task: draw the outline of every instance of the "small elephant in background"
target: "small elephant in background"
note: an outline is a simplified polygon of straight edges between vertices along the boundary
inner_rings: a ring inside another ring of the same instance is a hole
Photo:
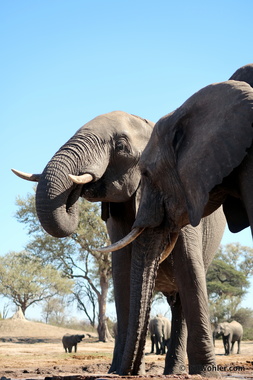
[[[113,326],[113,334],[115,341],[117,339],[118,331],[118,326],[116,321]]]
[[[161,315],[157,315],[155,318],[151,319],[149,325],[149,329],[151,337],[151,353],[154,353],[154,348],[156,345],[156,353],[157,355],[161,354],[165,354],[166,348],[167,347],[168,349],[168,346],[171,334],[171,323],[168,319]]]
[[[85,336],[86,335],[73,335],[67,334],[63,336],[62,340],[63,346],[65,350],[66,354],[67,352],[71,353],[72,352],[72,348],[75,347],[75,352],[77,352],[77,344],[80,343]]]
[[[233,351],[234,344],[237,340],[238,346],[237,354],[240,354],[240,344],[243,334],[243,329],[242,325],[238,322],[237,321],[233,321],[230,323],[226,322],[220,323],[217,326],[215,330],[216,334],[216,336],[222,336],[225,351],[225,355],[229,355],[234,352]]]

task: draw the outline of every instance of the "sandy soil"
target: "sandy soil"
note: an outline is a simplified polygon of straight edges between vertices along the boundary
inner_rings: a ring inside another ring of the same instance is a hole
[[[25,320],[5,320],[0,322],[0,379],[42,379],[56,377],[77,376],[80,378],[88,380],[108,377],[107,373],[111,362],[114,342],[103,343],[97,341],[95,334],[90,338],[85,338],[78,346],[77,353],[65,354],[61,341],[62,336],[66,333],[77,334],[86,332],[73,330],[64,329]],[[222,371],[219,376],[230,380],[235,379],[253,379],[253,341],[243,341],[241,347],[241,355],[223,356],[224,351],[221,341],[216,341],[216,345],[215,349],[217,364],[221,366]],[[148,340],[146,348],[146,368],[148,377],[162,377],[164,362],[164,356],[149,354],[150,348],[150,343]],[[179,378],[196,378],[196,376],[183,375]],[[197,375],[197,379],[202,378]]]

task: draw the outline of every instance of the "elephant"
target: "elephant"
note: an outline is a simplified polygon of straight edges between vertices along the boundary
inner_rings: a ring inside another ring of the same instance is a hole
[[[80,128],[70,140],[60,148],[46,166],[42,174],[30,174],[14,171],[18,176],[33,181],[38,181],[36,193],[36,206],[39,219],[44,229],[50,234],[57,237],[64,237],[74,232],[78,222],[77,201],[80,195],[90,201],[102,201],[102,217],[106,222],[111,241],[115,242],[123,237],[130,231],[135,219],[140,197],[140,180],[139,159],[149,139],[153,129],[154,123],[142,118],[119,111],[109,113],[98,116]],[[188,279],[188,286],[191,281],[186,263],[193,267],[196,260],[207,268],[219,244],[225,225],[223,213],[219,210],[213,215],[205,219],[198,228],[186,228],[174,242],[173,254],[160,263],[156,284],[156,290],[161,291],[165,294],[172,310],[172,328],[169,349],[166,356],[170,358],[166,367],[166,373],[180,373],[185,362],[187,333],[185,318],[191,323],[188,316],[192,311],[192,301],[184,292],[186,279]],[[128,335],[127,329],[129,321],[131,266],[132,247],[128,246],[112,253],[113,283],[117,317],[117,337],[110,372],[125,374],[124,364],[122,360]],[[209,324],[203,320],[201,330],[196,335],[202,352],[202,345],[206,346],[206,336],[209,336]],[[142,354],[141,364],[132,370],[132,374],[143,373],[145,368]],[[205,296],[206,290],[203,280],[198,291]],[[183,257],[184,266],[176,259]],[[148,325],[142,335],[145,337]]]
[[[73,347],[75,348],[75,352],[77,352],[77,344],[80,343],[85,336],[86,335],[73,335],[67,334],[63,336],[62,340],[63,346],[65,350],[66,354],[67,352],[71,353]]]
[[[113,334],[115,341],[117,338],[117,323],[116,321],[113,325]]]
[[[151,353],[154,353],[154,347],[156,347],[156,353],[157,355],[161,354],[165,354],[166,348],[167,347],[168,349],[168,346],[171,334],[171,322],[166,318],[162,315],[158,315],[149,321],[149,329],[151,340]]]
[[[216,328],[215,330],[216,336],[222,336],[225,351],[225,355],[229,355],[234,352],[233,351],[234,344],[237,340],[238,347],[237,354],[240,354],[240,343],[242,339],[243,333],[243,329],[242,325],[238,322],[237,321],[233,321],[229,323],[227,322],[219,323]]]
[[[213,215],[222,205],[229,228],[233,232],[237,232],[249,226],[253,227],[253,205],[251,193],[253,173],[253,127],[253,89],[247,82],[252,83],[253,73],[253,65],[251,64],[237,70],[228,81],[207,86],[193,95],[179,108],[157,121],[147,145],[143,152],[139,162],[141,173],[141,198],[136,218],[131,233],[121,241],[121,247],[126,246],[130,240],[132,244],[130,317],[128,331],[137,330],[136,336],[128,334],[122,361],[123,365],[122,373],[134,373],[140,365],[145,342],[145,333],[148,322],[151,297],[162,253],[172,247],[185,229],[198,228],[205,217]],[[193,300],[191,307],[199,319],[200,324],[191,319],[191,312],[185,310],[187,303],[184,292],[180,294],[188,329],[187,348],[190,374],[205,372],[206,366],[215,362],[211,347],[211,332],[208,336],[208,343],[204,350],[195,335],[204,337],[203,326],[201,318],[207,315],[207,296],[202,297],[203,302],[199,302],[199,289],[205,289],[204,274],[207,267],[200,266],[196,259],[191,261],[194,255],[186,262],[180,251],[176,256],[178,268],[174,273],[183,273],[182,265],[186,265],[185,273],[192,272],[184,282],[185,288],[189,290],[187,297]],[[165,362],[165,374],[168,374],[169,358],[167,354]],[[105,249],[111,251],[118,248],[117,243]],[[194,332],[191,326],[197,326]],[[133,242],[132,236],[137,236]]]

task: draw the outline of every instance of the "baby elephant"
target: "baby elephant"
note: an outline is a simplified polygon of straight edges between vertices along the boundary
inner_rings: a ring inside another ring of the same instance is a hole
[[[84,335],[71,335],[67,334],[63,336],[62,340],[63,346],[66,352],[67,354],[67,352],[71,353],[72,351],[73,345],[75,348],[75,353],[77,350],[77,344],[82,341],[82,339],[86,336]]]
[[[240,344],[243,334],[243,328],[241,324],[236,321],[233,321],[230,323],[227,322],[219,323],[215,331],[218,336],[222,335],[225,352],[225,355],[231,355],[229,354],[234,352],[233,351],[234,344],[237,340],[238,346],[237,354],[241,353],[240,352]]]
[[[151,337],[151,353],[155,352],[154,351],[154,347],[156,347],[156,353],[157,355],[161,354],[165,354],[166,348],[168,348],[171,332],[171,323],[168,319],[161,315],[157,315],[155,318],[151,319],[149,325],[149,329]]]

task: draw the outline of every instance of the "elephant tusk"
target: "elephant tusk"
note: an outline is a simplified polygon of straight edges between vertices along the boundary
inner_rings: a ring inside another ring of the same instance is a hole
[[[170,240],[168,244],[161,254],[161,258],[160,259],[159,264],[165,260],[169,255],[172,251],[173,250],[178,238],[179,234],[177,233],[171,233],[170,236]]]
[[[35,182],[39,182],[41,174],[31,174],[23,172],[13,169],[11,169],[13,173],[17,175],[19,177],[26,180]]]
[[[145,228],[134,228],[134,229],[130,231],[131,232],[120,240],[113,244],[106,247],[95,249],[96,251],[104,253],[116,251],[122,248],[123,248],[129,244],[133,241],[143,232]]]
[[[78,176],[74,176],[76,175],[69,174],[69,177],[74,183],[79,184],[85,184],[91,182],[93,180],[93,176],[91,174],[85,173],[85,174]]]

